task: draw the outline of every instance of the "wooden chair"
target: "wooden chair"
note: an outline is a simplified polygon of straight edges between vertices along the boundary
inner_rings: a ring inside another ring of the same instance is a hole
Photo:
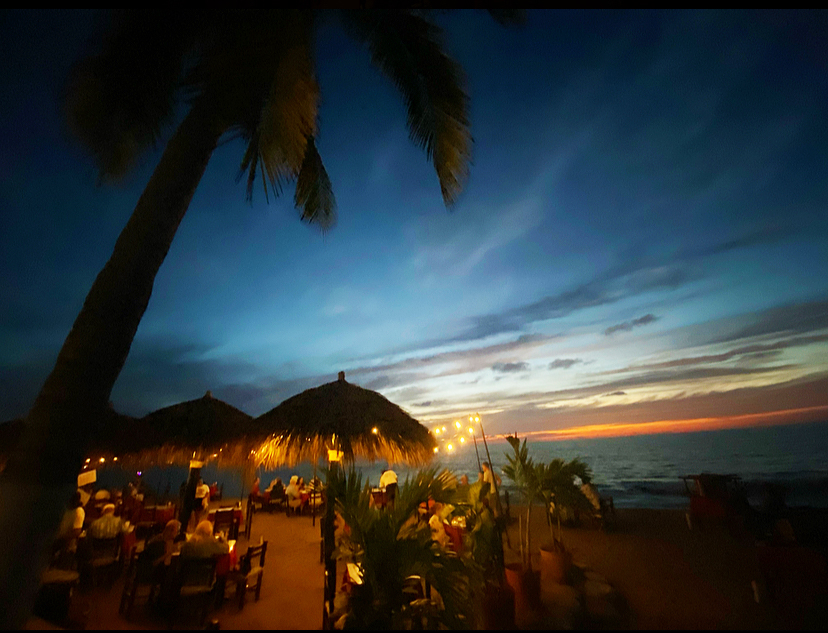
[[[218,557],[212,556],[208,558],[188,558],[178,557],[178,570],[176,580],[176,590],[171,612],[171,617],[175,615],[183,599],[193,600],[202,602],[200,618],[200,624],[203,626],[213,599],[216,586],[216,568],[218,561]]]
[[[301,513],[302,502],[301,497],[296,498],[292,498],[288,497],[286,507],[285,505],[286,514],[289,515],[293,514],[293,515]]]
[[[129,565],[119,608],[119,613],[129,620],[131,616],[135,600],[139,590],[144,587],[149,587],[146,604],[151,604],[156,597],[156,593],[161,587],[166,568],[163,564],[155,565],[152,559],[156,552],[155,548],[138,553],[137,548],[133,548],[130,557]]]
[[[220,508],[215,511],[215,516],[213,530],[214,535],[222,531],[227,530],[227,539],[238,539],[239,531],[239,521],[236,515],[235,507]]]
[[[265,557],[268,543],[264,540],[261,544],[249,547],[242,559],[238,570],[234,574],[233,579],[236,583],[236,594],[239,606],[239,611],[243,609],[247,591],[251,589],[255,589],[255,600],[258,601],[260,596],[263,576],[263,570],[265,563]]]
[[[119,535],[115,537],[107,539],[100,539],[89,537],[91,546],[91,557],[85,562],[90,572],[92,585],[96,586],[100,573],[107,571],[112,575],[116,569],[120,573],[120,547],[121,539]]]

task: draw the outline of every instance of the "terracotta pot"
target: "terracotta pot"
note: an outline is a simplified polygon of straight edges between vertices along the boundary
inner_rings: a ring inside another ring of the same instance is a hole
[[[569,574],[572,564],[572,557],[570,553],[565,551],[542,548],[540,549],[541,557],[541,571],[540,569],[541,582],[545,584],[551,583],[562,584],[566,584],[569,578]]]
[[[535,571],[525,571],[521,564],[511,564],[505,566],[506,577],[507,583],[511,586],[514,591],[515,597],[515,613],[525,613],[538,608],[540,604],[540,582],[539,573]]]
[[[511,586],[506,583],[502,586],[487,584],[484,595],[483,614],[483,629],[489,630],[515,629],[515,593]]]

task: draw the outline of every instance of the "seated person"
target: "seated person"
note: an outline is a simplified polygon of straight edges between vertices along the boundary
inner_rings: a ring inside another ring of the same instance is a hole
[[[174,519],[168,521],[162,533],[150,539],[145,546],[144,553],[149,559],[153,566],[163,563],[165,565],[170,565],[174,552],[178,550],[179,546],[177,540],[180,530],[180,522]]]
[[[253,498],[257,498],[262,495],[261,494],[260,485],[260,479],[257,477],[254,482],[251,489],[251,494],[255,497]]]
[[[387,469],[382,471],[379,483],[379,487],[384,490],[386,489],[389,484],[398,484],[398,478],[396,474],[393,470]]]
[[[289,485],[285,488],[285,493],[289,501],[301,498],[301,489],[298,484],[299,480],[298,476],[295,475],[290,478]]]
[[[270,495],[271,498],[275,499],[279,499],[284,493],[284,486],[281,478],[277,477],[271,481],[269,487],[265,491],[265,493]]]
[[[101,489],[94,493],[94,498],[96,502],[109,500],[112,497],[109,491],[105,489]]]
[[[433,514],[428,521],[431,532],[431,538],[445,548],[450,544],[450,538],[446,532],[443,522],[438,514]]]
[[[301,496],[301,489],[298,484],[299,480],[298,476],[295,475],[291,477],[290,482],[285,491],[286,499],[290,508],[296,510],[302,505]]]
[[[221,555],[229,553],[229,545],[225,542],[217,541],[213,535],[213,525],[209,520],[204,520],[198,524],[194,533],[190,539],[181,545],[180,553],[182,558],[208,558],[212,556]]]
[[[111,539],[116,537],[126,530],[124,521],[119,517],[115,517],[115,505],[110,503],[104,506],[100,517],[92,522],[89,527],[89,534],[92,538],[99,539]]]

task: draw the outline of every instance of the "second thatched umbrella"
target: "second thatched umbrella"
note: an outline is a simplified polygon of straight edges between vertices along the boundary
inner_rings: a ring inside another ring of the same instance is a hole
[[[256,453],[256,461],[268,468],[291,466],[307,461],[314,463],[329,450],[342,451],[344,461],[352,462],[357,459],[414,465],[426,463],[432,458],[436,442],[428,430],[403,410],[380,394],[346,382],[341,371],[338,380],[310,389],[290,398],[254,421],[257,430],[270,434],[270,439],[262,444]]]
[[[310,461],[316,464],[320,456],[341,452],[343,460],[352,463],[359,458],[371,461],[379,459],[394,463],[417,465],[425,463],[433,457],[436,442],[428,430],[399,407],[380,394],[346,382],[341,371],[337,380],[305,391],[293,397],[256,419],[255,424],[262,430],[271,431],[270,439],[261,446],[256,455],[256,461],[270,468]],[[324,530],[325,586],[324,599],[332,609],[336,586],[336,563],[332,555],[334,543],[334,514],[329,481]]]

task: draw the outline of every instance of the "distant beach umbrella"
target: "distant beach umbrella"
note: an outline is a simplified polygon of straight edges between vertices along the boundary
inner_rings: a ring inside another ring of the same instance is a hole
[[[315,462],[322,456],[327,456],[329,451],[341,451],[343,460],[353,462],[356,458],[371,461],[381,460],[397,464],[420,465],[428,462],[433,456],[436,443],[429,430],[403,410],[380,394],[345,381],[344,372],[340,372],[338,380],[310,389],[290,398],[254,421],[260,431],[270,433],[270,437],[258,449],[255,460],[268,468],[295,465],[302,462]]]

